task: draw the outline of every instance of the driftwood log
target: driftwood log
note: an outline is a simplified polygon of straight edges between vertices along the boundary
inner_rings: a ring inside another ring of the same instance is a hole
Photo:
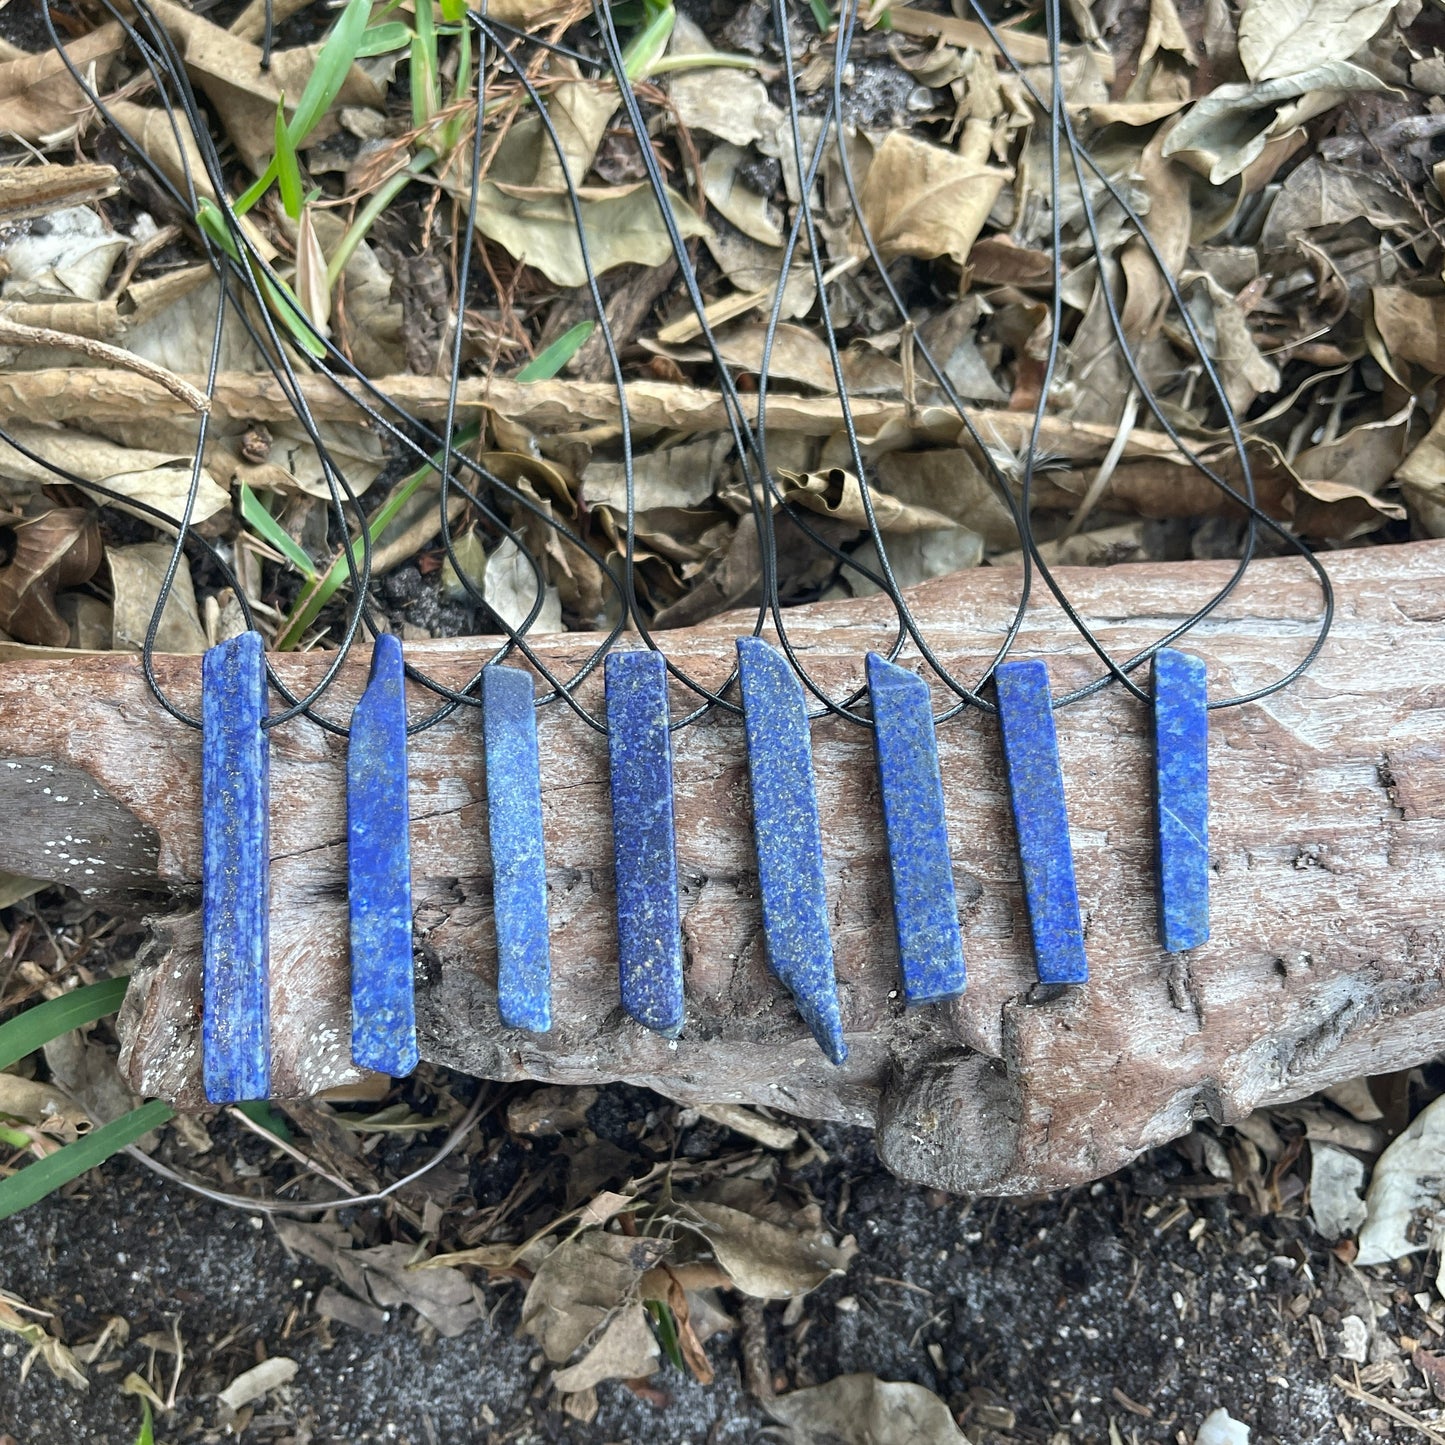
[[[1093,982],[1049,997],[1036,991],[996,731],[989,719],[968,713],[939,734],[970,983],[959,1001],[907,1012],[900,1002],[871,738],[855,726],[819,721],[814,743],[849,1063],[834,1069],[819,1055],[764,962],[741,725],[719,715],[676,737],[677,830],[685,893],[688,1024],[676,1043],[646,1033],[618,1010],[605,743],[558,706],[540,720],[550,872],[555,1029],[543,1037],[502,1030],[496,1015],[484,785],[475,712],[417,736],[410,767],[422,1056],[488,1078],[585,1082],[625,1079],[685,1101],[740,1101],[877,1127],[882,1155],[897,1173],[961,1192],[1022,1192],[1089,1181],[1206,1118],[1227,1122],[1358,1074],[1407,1067],[1445,1048],[1445,543],[1340,552],[1328,564],[1339,589],[1338,623],[1326,650],[1303,681],[1263,702],[1212,714],[1213,941],[1174,959],[1157,946],[1146,711],[1116,689],[1065,710],[1058,722]],[[199,740],[154,705],[133,657],[91,656],[0,665],[0,867],[154,905],[164,887],[173,911],[152,920],[124,1013],[125,1065],[137,1089],[198,1105]],[[273,960],[275,1089],[297,1097],[349,1080],[342,744],[308,723],[273,733]],[[1189,644],[1208,660],[1214,697],[1267,683],[1307,647],[1318,596],[1298,561],[1267,561]],[[1220,565],[1184,564],[1069,572],[1066,584],[1110,647],[1122,654],[1163,631],[1218,587]],[[917,588],[913,601],[940,654],[969,676],[991,656],[1019,579],[1007,570],[976,570]],[[887,640],[887,609],[876,600],[814,606],[789,614],[796,644],[833,687],[859,681],[863,650]],[[1017,655],[1045,655],[1061,689],[1090,676],[1087,654],[1050,601],[1031,608]],[[737,618],[664,635],[671,653],[715,682],[729,669]],[[461,639],[412,647],[413,661],[454,682],[477,665],[482,644]],[[159,667],[167,687],[195,706],[198,660],[172,657]],[[331,715],[345,717],[366,673],[361,656],[327,699]],[[561,635],[543,649],[561,669],[586,650],[586,638]],[[321,658],[289,655],[277,661],[295,688],[317,673]]]

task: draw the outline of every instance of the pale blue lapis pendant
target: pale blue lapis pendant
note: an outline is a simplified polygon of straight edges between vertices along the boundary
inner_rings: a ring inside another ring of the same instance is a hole
[[[1087,982],[1088,972],[1047,668],[1041,660],[1001,662],[994,674],[1007,775],[1021,861],[1023,883],[1033,939],[1038,979],[1045,984],[1077,984]]]
[[[1163,948],[1170,953],[1186,951],[1204,943],[1209,937],[1208,772],[1207,756],[1208,728],[1206,670],[1201,658],[1164,648],[1153,659],[1153,690],[1160,933]]]
[[[965,991],[966,975],[944,806],[944,795],[929,688],[924,679],[874,653],[867,654],[867,668],[897,936],[905,998],[909,1004],[931,1003],[955,997]]]
[[[813,774],[809,724],[802,686],[783,655],[757,637],[743,637],[737,643],[766,948],[771,968],[793,996],[798,1010],[825,1055],[836,1065],[846,1060],[827,909],[820,824]]]
[[[621,1001],[626,1012],[639,1023],[668,1037],[676,1037],[684,1023],[683,970],[666,663],[661,654],[653,651],[609,653],[604,664],[609,752]]]
[[[551,1026],[551,978],[540,766],[532,674],[521,669],[491,664],[482,673],[483,724],[490,849],[493,871],[493,905],[498,948],[498,1009],[503,1026],[545,1033]]]
[[[209,649],[202,660],[203,984],[202,1050],[204,1091],[209,1102],[219,1105],[267,1098],[270,1090],[269,933],[269,745],[263,725],[267,710],[264,641],[251,630]]]
[[[404,663],[399,639],[384,633],[375,639],[369,683],[351,718],[347,758],[347,816],[353,1062],[359,1067],[398,1077],[412,1073],[418,1061],[416,1034]]]

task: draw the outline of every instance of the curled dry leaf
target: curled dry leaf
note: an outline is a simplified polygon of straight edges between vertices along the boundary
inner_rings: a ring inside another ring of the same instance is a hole
[[[857,1250],[856,1245],[837,1246],[823,1230],[799,1230],[772,1223],[730,1206],[707,1201],[690,1201],[687,1207],[697,1219],[692,1227],[706,1240],[735,1289],[759,1299],[787,1299],[807,1294],[834,1274],[845,1272]]]
[[[861,528],[867,525],[863,491],[855,474],[840,467],[834,467],[822,472],[799,473],[780,468],[777,473],[783,500],[797,503],[811,510]],[[874,488],[871,492],[872,511],[881,531],[893,533],[933,532],[957,527],[953,519],[926,506],[910,504]]]
[[[550,1362],[563,1365],[602,1331],[625,1306],[636,1303],[640,1278],[667,1254],[669,1247],[666,1241],[644,1237],[632,1238],[591,1228],[561,1243],[540,1262],[522,1305],[521,1330],[536,1339]]]
[[[11,166],[0,171],[0,223],[8,224],[20,220],[52,215],[60,208],[85,204],[113,195],[120,187],[119,173],[112,165],[75,162],[64,165]]]
[[[690,131],[703,131],[741,147],[775,134],[783,114],[769,98],[766,86],[756,74],[731,67],[710,67],[676,72],[669,81],[669,97],[681,123]],[[669,44],[670,54],[696,56],[716,53],[701,30],[692,20],[679,12]]]
[[[1257,82],[1223,84],[1197,103],[1183,116],[1164,142],[1160,152],[1166,157],[1175,155],[1207,177],[1212,185],[1220,186],[1242,172],[1264,154],[1267,143],[1289,133],[1338,104],[1345,95],[1357,91],[1378,91],[1390,88],[1370,71],[1344,61],[1334,61],[1300,73]]]
[[[50,647],[67,647],[72,631],[55,607],[56,588],[77,586],[90,580],[100,563],[102,541],[93,514],[82,508],[56,509],[14,527],[15,547],[9,564],[0,569],[0,629],[19,641]]]
[[[298,1374],[299,1366],[295,1360],[282,1356],[274,1356],[236,1376],[228,1386],[217,1394],[217,1401],[231,1411],[236,1411],[291,1381]]]
[[[39,1132],[64,1142],[71,1142],[89,1129],[91,1121],[85,1109],[59,1087],[0,1071],[0,1117],[39,1127]]]
[[[49,1312],[30,1308],[18,1297],[0,1289],[0,1332],[16,1335],[29,1348],[30,1353],[21,1365],[20,1377],[23,1382],[35,1358],[42,1359],[54,1377],[79,1389],[88,1389],[88,1380],[72,1350],[47,1331],[38,1319],[25,1316],[50,1317]]]
[[[787,1428],[787,1445],[966,1445],[967,1438],[958,1427],[946,1403],[922,1386],[904,1382],[887,1382],[868,1372],[838,1377],[820,1386],[794,1391],[764,1403],[770,1414]]]
[[[1304,72],[1331,61],[1347,60],[1380,30],[1395,8],[1398,0],[1243,0],[1238,29],[1239,58],[1251,80],[1262,81]]]
[[[1445,1175],[1445,1097],[1429,1104],[1386,1149],[1375,1165],[1366,1200],[1366,1220],[1358,1236],[1358,1252],[1355,1263],[1360,1266],[1385,1264],[1437,1246],[1445,1216],[1445,1196],[1441,1193]]]
[[[17,424],[9,428],[10,434],[30,451],[74,476],[101,484],[131,500],[145,503],[177,521],[182,517],[190,488],[193,458],[183,454],[165,454],[137,448],[128,448],[76,431]],[[0,473],[41,485],[54,481],[53,473],[7,444],[0,441]],[[230,496],[203,468],[191,517],[193,523],[201,522],[230,507]]]
[[[112,632],[114,651],[142,651],[150,622],[173,551],[171,543],[143,543],[122,547],[111,547],[107,552],[114,598]],[[181,557],[156,637],[155,648],[161,653],[198,655],[206,650],[207,638],[200,621],[188,560]]]
[[[890,131],[874,155],[860,189],[860,210],[885,261],[905,255],[927,259],[947,256],[963,266],[1010,172],[918,139],[903,131]],[[860,234],[856,249],[864,250]]]
[[[31,55],[5,42],[0,42],[0,130],[39,145],[59,145],[73,137],[92,109],[72,77],[72,69],[91,78],[92,86],[104,90],[113,60],[125,42],[124,30],[117,21],[94,30],[65,47],[64,56],[49,48]]]
[[[625,1305],[614,1314],[595,1343],[577,1363],[559,1371],[553,1376],[553,1384],[562,1393],[573,1393],[589,1389],[604,1380],[641,1378],[654,1372],[659,1362],[660,1350],[643,1305],[636,1300]]]

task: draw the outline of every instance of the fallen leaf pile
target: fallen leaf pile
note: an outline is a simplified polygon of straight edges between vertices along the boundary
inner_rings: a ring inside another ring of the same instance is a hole
[[[1245,0],[1235,9],[1153,0],[1075,14],[1060,67],[1081,161],[1062,156],[1057,209],[1051,201],[1043,38],[1005,25],[1019,68],[1007,66],[981,23],[902,6],[865,11],[840,85],[841,127],[830,123],[835,38],[809,19],[791,38],[801,108],[794,122],[767,6],[754,0],[703,27],[659,2],[619,28],[670,221],[694,271],[702,318],[680,284],[672,238],[617,82],[561,52],[528,51],[526,84],[505,64],[489,76],[476,196],[471,193],[475,46],[434,15],[437,73],[406,59],[407,26],[373,15],[364,48],[297,137],[295,197],[274,186],[235,224],[306,315],[384,396],[434,421],[446,414],[452,349],[460,354],[467,456],[520,495],[477,506],[452,492],[453,558],[441,549],[434,477],[383,511],[382,492],[417,465],[338,393],[299,341],[258,324],[276,291],[230,298],[204,452],[192,477],[199,415],[164,378],[204,381],[221,297],[193,215],[136,182],[126,147],[213,210],[276,172],[276,127],[292,123],[323,48],[305,7],[289,6],[267,65],[254,5],[227,27],[170,0],[149,7],[209,111],[175,128],[144,87],[134,45],[114,21],[64,40],[125,140],[100,116],[55,53],[0,49],[0,127],[30,147],[0,178],[0,319],[47,339],[9,348],[0,406],[0,583],[0,647],[137,647],[157,598],[159,548],[182,513],[230,559],[234,586],[188,543],[159,645],[192,652],[241,626],[240,599],[278,645],[330,645],[351,598],[331,493],[345,479],[347,529],[374,519],[374,603],[384,624],[417,636],[515,627],[539,605],[534,631],[608,625],[620,603],[607,574],[550,519],[620,566],[626,523],[613,373],[588,287],[581,239],[601,289],[633,412],[637,595],[659,626],[688,624],[759,597],[762,552],[711,346],[744,396],[766,384],[774,505],[809,522],[779,529],[784,601],[869,591],[827,548],[876,562],[861,501],[866,482],[899,580],[1015,561],[1020,544],[989,474],[1020,487],[1033,408],[1048,403],[1032,498],[1046,557],[1082,563],[1237,554],[1243,517],[1198,466],[1242,486],[1222,398],[1238,413],[1260,505],[1321,548],[1445,534],[1445,434],[1433,423],[1444,360],[1439,241],[1445,64],[1423,0]],[[520,0],[495,17],[595,53],[590,5]],[[101,503],[132,520],[56,552],[69,515]],[[267,387],[282,361],[301,372],[312,427]],[[843,431],[828,323],[857,422],[863,474]],[[477,231],[467,295],[459,297],[456,242],[471,214]],[[925,347],[975,420],[970,437],[926,363]],[[900,315],[874,266],[877,255],[909,308]],[[1056,339],[1048,302],[1057,265],[1062,303]],[[1056,341],[1059,365],[1044,399],[1045,360]],[[814,229],[795,225],[806,185]]]

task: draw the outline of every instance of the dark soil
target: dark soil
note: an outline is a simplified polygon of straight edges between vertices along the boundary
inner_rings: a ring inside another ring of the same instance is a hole
[[[1347,1309],[1344,1271],[1297,1216],[1249,1214],[1245,1197],[1192,1174],[1182,1151],[1162,1150],[1093,1188],[1034,1199],[966,1202],[898,1183],[881,1169],[865,1132],[824,1127],[816,1134],[829,1157],[786,1182],[812,1191],[831,1227],[856,1236],[861,1249],[847,1275],[824,1284],[787,1317],[781,1304],[766,1308],[772,1365],[780,1392],[860,1371],[922,1384],[946,1399],[974,1441],[1095,1442],[1159,1442],[1192,1441],[1202,1418],[1219,1405],[1252,1427],[1255,1445],[1371,1440],[1389,1423],[1349,1400],[1330,1378],[1351,1368],[1319,1352]],[[119,1159],[83,1187],[0,1224],[4,1287],[55,1315],[49,1327],[74,1346],[96,1337],[113,1315],[129,1322],[129,1343],[101,1357],[87,1394],[53,1379],[39,1362],[21,1382],[23,1348],[8,1342],[0,1372],[0,1428],[25,1445],[133,1441],[140,1409],[119,1383],[147,1363],[146,1335],[178,1326],[187,1351],[175,1415],[158,1422],[157,1438],[175,1444],[226,1438],[215,1393],[266,1355],[286,1354],[301,1366],[293,1383],[265,1400],[244,1433],[248,1441],[308,1442],[668,1441],[698,1444],[760,1439],[768,1416],[744,1390],[739,1336],[718,1335],[707,1347],[718,1377],[710,1388],[667,1366],[642,1389],[602,1384],[597,1418],[584,1426],[557,1411],[532,1341],[516,1336],[522,1285],[486,1286],[490,1319],[456,1340],[437,1338],[407,1308],[393,1314],[380,1339],[319,1318],[311,1307],[328,1274],[288,1255],[264,1220],[193,1197]],[[1427,1334],[1411,1295],[1380,1282],[1380,1335]],[[597,1132],[662,1102],[621,1086],[605,1092],[591,1114]],[[706,1122],[679,1139],[680,1154],[707,1153],[717,1131]],[[238,1161],[251,1141],[216,1130],[219,1149]],[[522,1160],[508,1145],[495,1162],[507,1184]]]

